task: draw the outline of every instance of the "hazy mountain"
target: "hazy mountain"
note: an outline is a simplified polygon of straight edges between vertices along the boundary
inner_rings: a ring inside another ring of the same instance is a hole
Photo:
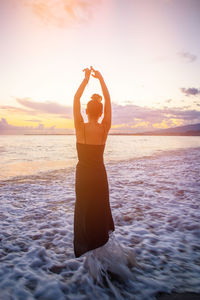
[[[150,134],[155,135],[200,135],[200,123],[195,124],[187,125],[183,126],[179,126],[171,128],[157,130],[149,132],[145,132],[141,133],[143,135],[145,134],[152,135]]]

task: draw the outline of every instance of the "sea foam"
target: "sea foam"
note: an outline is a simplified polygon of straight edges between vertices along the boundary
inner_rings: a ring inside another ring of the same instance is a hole
[[[73,218],[75,198],[74,186],[75,176],[75,168],[58,170],[29,176],[20,176],[0,182],[0,295],[0,299],[50,299],[54,300],[71,299],[124,299],[149,300],[154,299],[157,292],[200,292],[200,228],[199,224],[200,214],[200,181],[200,148],[188,149],[160,152],[148,158],[143,157],[126,161],[112,162],[106,164],[109,183],[111,206],[116,229],[114,235],[114,242],[96,251],[92,251],[76,260],[73,251]],[[131,264],[123,258],[128,248],[136,261],[137,265]],[[98,278],[99,271],[104,273],[102,278]],[[113,261],[113,257],[118,258]]]

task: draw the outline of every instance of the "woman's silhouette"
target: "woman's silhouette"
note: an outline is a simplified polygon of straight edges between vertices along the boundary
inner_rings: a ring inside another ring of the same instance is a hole
[[[103,159],[105,144],[109,130],[111,126],[111,105],[110,96],[102,75],[91,67],[84,70],[85,76],[74,97],[73,109],[77,143],[76,144],[78,155],[78,162],[76,168],[76,199],[74,217],[74,248],[75,256],[78,257],[90,250],[92,250],[104,245],[109,240],[109,232],[114,231],[114,225],[110,208],[109,199],[109,193],[107,177]],[[103,104],[101,103],[102,97],[97,94],[93,94],[90,101],[87,104],[86,113],[89,121],[85,124],[81,112],[81,108],[80,99],[91,75],[99,80],[105,101],[104,108],[104,116],[101,123],[97,122],[103,113]]]

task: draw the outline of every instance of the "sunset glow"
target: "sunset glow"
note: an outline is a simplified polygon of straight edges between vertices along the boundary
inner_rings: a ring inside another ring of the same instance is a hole
[[[199,61],[200,51],[200,45],[198,40],[200,21],[200,2],[195,0],[129,0],[125,1],[121,0],[22,0],[7,1],[3,0],[0,4],[0,36],[1,41],[0,58],[1,67],[0,74],[1,81],[0,90],[0,134],[38,132],[43,133],[72,133],[74,129],[72,114],[72,104],[74,94],[84,75],[82,69],[88,66],[93,66],[101,71],[109,88],[113,105],[113,123],[111,132],[132,133],[195,123],[200,122],[200,106],[199,102],[200,88],[200,65]],[[97,81],[92,77],[82,100],[84,117],[85,106],[92,93],[101,91]]]

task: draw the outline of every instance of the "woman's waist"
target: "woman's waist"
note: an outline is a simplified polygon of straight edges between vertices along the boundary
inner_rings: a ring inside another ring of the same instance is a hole
[[[78,160],[77,166],[81,166],[90,168],[94,167],[92,168],[105,168],[104,162],[103,160],[99,161],[92,161]]]

